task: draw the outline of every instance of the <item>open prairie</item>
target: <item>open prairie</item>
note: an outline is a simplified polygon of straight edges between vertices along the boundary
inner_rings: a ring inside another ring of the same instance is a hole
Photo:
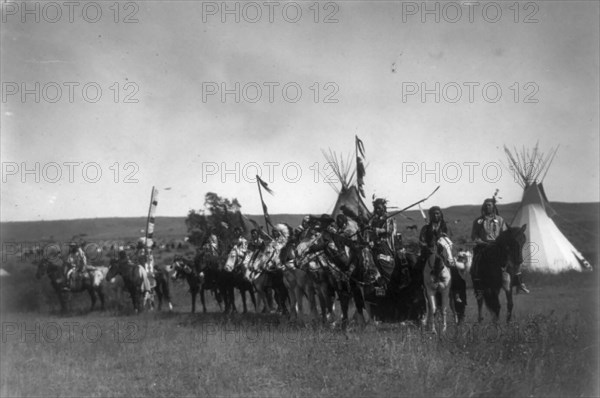
[[[110,289],[105,311],[88,312],[90,301],[86,293],[73,296],[73,314],[65,317],[58,314],[58,302],[45,277],[40,280],[34,279],[35,267],[17,257],[2,262],[12,275],[2,279],[0,385],[0,396],[414,396],[598,396],[598,332],[598,272],[555,275],[525,274],[525,280],[532,294],[515,296],[515,318],[511,324],[493,324],[487,312],[483,323],[478,324],[473,290],[469,289],[466,322],[458,328],[451,321],[447,331],[436,335],[423,331],[419,325],[368,322],[364,328],[353,321],[347,331],[309,323],[288,323],[281,316],[256,314],[252,305],[248,314],[222,315],[213,297],[207,295],[208,313],[192,314],[187,284],[183,281],[171,281],[174,311],[150,312],[134,315],[127,294],[120,303]],[[169,263],[175,253],[189,254],[193,248],[183,247],[157,252],[158,263]],[[505,299],[501,294],[502,316],[505,309]],[[242,305],[236,291],[238,310]]]
[[[132,314],[130,301],[121,309],[110,299],[107,311],[85,312],[90,300],[86,295],[77,296],[74,314],[68,317],[58,316],[56,299],[51,297],[46,280],[31,280],[32,293],[42,291],[46,297],[36,311],[2,312],[0,396],[385,396],[598,396],[598,285],[596,272],[551,277],[527,276],[532,294],[516,296],[515,321],[509,325],[491,323],[488,315],[482,324],[477,324],[473,293],[469,289],[467,321],[460,328],[451,324],[445,334],[432,335],[413,325],[368,323],[364,329],[352,322],[348,331],[288,323],[276,315],[238,314],[228,317],[221,315],[215,301],[209,297],[208,314],[191,314],[187,285],[174,282],[175,312],[147,312],[137,316]]]

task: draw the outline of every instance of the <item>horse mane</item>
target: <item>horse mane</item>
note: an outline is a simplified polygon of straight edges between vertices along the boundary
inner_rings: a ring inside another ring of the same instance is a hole
[[[501,232],[498,237],[493,243],[497,245],[503,245],[511,241],[516,241],[519,236],[524,234],[522,227],[511,226],[507,228],[507,230]]]

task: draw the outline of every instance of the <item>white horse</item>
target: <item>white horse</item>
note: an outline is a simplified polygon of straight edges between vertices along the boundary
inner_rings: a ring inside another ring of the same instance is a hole
[[[451,275],[448,266],[456,266],[456,261],[452,253],[453,242],[446,236],[444,235],[437,240],[434,253],[430,255],[425,264],[423,271],[423,280],[426,291],[427,309],[426,323],[434,333],[436,332],[434,320],[434,316],[436,312],[436,294],[440,292],[441,298],[442,328],[443,333],[447,328],[447,322],[446,322],[448,303],[451,298],[450,295]],[[452,309],[454,312],[454,307],[452,304]]]

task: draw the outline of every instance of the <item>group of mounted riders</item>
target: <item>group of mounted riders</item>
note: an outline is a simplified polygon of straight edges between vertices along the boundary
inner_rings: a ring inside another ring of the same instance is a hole
[[[322,280],[325,272],[333,295],[337,293],[341,302],[343,293],[353,297],[358,311],[362,310],[364,302],[384,306],[377,296],[390,297],[389,292],[412,288],[413,295],[403,297],[419,305],[419,298],[423,296],[422,275],[424,264],[431,256],[440,254],[439,238],[451,235],[440,208],[434,205],[429,211],[429,222],[421,229],[419,237],[420,254],[411,253],[404,248],[401,235],[397,231],[395,221],[388,216],[385,199],[376,199],[373,203],[374,212],[370,218],[342,206],[342,212],[334,218],[326,214],[319,216],[306,216],[298,227],[292,228],[286,224],[274,224],[270,235],[261,229],[252,229],[249,240],[243,236],[242,228],[236,227],[233,231],[233,238],[228,245],[222,245],[214,228],[210,229],[194,260],[187,260],[179,255],[175,259],[175,267],[193,274],[204,283],[214,282],[215,290],[229,283],[232,293],[236,278],[252,283],[259,278],[267,278],[266,284],[253,283],[256,290],[266,287],[271,289],[275,295],[287,295],[281,275],[292,270],[303,269],[316,281]],[[494,199],[486,199],[481,208],[481,215],[473,222],[472,239],[475,244],[473,267],[470,272],[476,286],[478,279],[478,264],[481,251],[492,243],[507,226],[496,207]],[[452,300],[464,309],[467,300],[465,275],[451,264],[447,264],[452,278]],[[518,266],[510,270],[516,290],[530,293],[520,279]],[[432,270],[431,280],[435,283],[440,276],[438,270]],[[285,299],[280,300],[275,299],[286,313]],[[413,319],[424,315],[417,310]],[[226,311],[232,310],[225,299]],[[368,299],[369,292],[373,293],[372,298]],[[420,304],[424,308],[425,304],[422,300]],[[231,275],[224,278],[218,275]]]
[[[187,277],[192,295],[192,311],[195,311],[195,294],[211,287],[224,299],[227,311],[234,309],[233,288],[248,290],[254,303],[254,289],[270,303],[272,292],[282,312],[286,312],[286,297],[290,292],[290,276],[282,277],[290,271],[301,270],[312,284],[311,294],[319,293],[319,286],[325,286],[323,293],[334,301],[336,292],[341,302],[344,320],[347,316],[347,302],[351,296],[361,316],[365,303],[381,307],[403,306],[409,310],[402,316],[406,319],[422,318],[423,311],[411,307],[419,307],[424,310],[424,279],[434,285],[443,283],[440,268],[433,267],[430,275],[423,275],[424,264],[433,256],[441,256],[440,238],[449,237],[450,232],[439,206],[430,207],[428,222],[419,233],[420,254],[412,253],[405,249],[393,218],[387,214],[386,199],[375,199],[373,203],[374,213],[369,217],[342,206],[342,212],[334,218],[325,214],[318,217],[307,215],[296,229],[284,224],[273,225],[270,235],[260,228],[251,230],[249,241],[244,237],[242,229],[236,226],[233,231],[233,238],[227,245],[220,241],[215,228],[209,229],[193,260],[176,255],[173,265],[178,274]],[[470,272],[477,297],[483,289],[479,286],[481,270],[486,266],[480,262],[481,253],[508,227],[498,212],[494,199],[486,199],[481,208],[481,215],[473,222],[471,238],[475,244]],[[142,269],[139,274],[143,292],[150,292],[155,284],[155,264],[151,249],[142,237],[131,259],[125,250],[120,250],[116,259],[111,260],[111,269]],[[66,258],[62,263],[65,282],[60,285],[63,290],[81,290],[82,283],[94,273],[95,268],[89,265],[83,250],[78,244],[71,244]],[[467,301],[465,275],[455,266],[455,261],[445,258],[452,280],[451,299],[464,309]],[[511,278],[518,291],[529,292],[520,279],[519,263],[509,270],[504,268],[502,274],[505,279]],[[307,290],[299,291],[300,297],[295,297],[295,302],[301,301]],[[321,308],[323,316],[332,309]],[[326,300],[320,305],[331,307]],[[308,282],[295,280],[296,285]],[[302,278],[295,273],[291,278]]]

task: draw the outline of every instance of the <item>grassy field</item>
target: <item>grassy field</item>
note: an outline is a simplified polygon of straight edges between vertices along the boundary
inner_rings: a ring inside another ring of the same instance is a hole
[[[74,312],[66,318],[58,314],[58,302],[46,278],[35,280],[35,266],[21,256],[3,253],[2,267],[10,272],[10,277],[0,279],[0,396],[256,396],[491,396],[599,396],[598,310],[600,306],[598,272],[551,275],[527,274],[523,276],[532,294],[515,296],[515,321],[509,325],[491,323],[489,315],[478,325],[473,291],[468,290],[467,322],[458,328],[451,322],[447,333],[434,335],[415,325],[369,323],[363,328],[353,322],[347,331],[321,326],[288,323],[277,315],[238,314],[228,317],[221,315],[214,299],[207,297],[209,314],[190,314],[190,300],[185,281],[172,282],[174,312],[148,312],[134,316],[126,294],[124,308],[111,290],[105,311],[88,312],[89,298],[84,293],[74,297]],[[2,223],[3,251],[5,242],[39,242],[48,239],[67,241],[73,236],[86,232],[86,240],[135,238],[144,220],[134,218],[37,222],[33,223]],[[555,204],[555,209],[566,217],[555,222],[594,265],[598,264],[598,230],[599,204]],[[461,206],[444,210],[457,241],[470,231],[469,221],[478,214],[478,206]],[[183,218],[157,219],[157,235],[180,241],[185,234]],[[416,237],[405,227],[421,223],[419,214],[407,213],[413,220],[398,218],[399,227],[408,243]],[[192,255],[193,247],[155,252],[158,264],[169,263],[175,253]],[[500,210],[509,218],[517,205],[507,205]],[[286,221],[296,225],[300,216],[287,215]],[[501,297],[503,316],[506,301]],[[108,263],[103,256],[97,263]]]
[[[467,322],[459,328],[452,324],[445,334],[433,335],[411,325],[369,323],[364,329],[354,324],[345,332],[322,327],[288,324],[277,315],[238,314],[228,317],[219,314],[214,300],[210,299],[209,313],[191,315],[187,286],[176,282],[173,286],[175,311],[132,315],[129,302],[124,310],[118,311],[113,301],[105,312],[86,313],[89,298],[80,295],[73,316],[61,317],[56,314],[57,302],[50,295],[47,280],[29,281],[35,294],[47,295],[36,309],[16,311],[3,307],[0,370],[0,395],[4,397],[27,396],[372,396],[598,396],[598,291],[597,274],[574,274],[553,277],[526,276],[533,293],[516,296],[515,323],[493,325],[488,316],[482,325],[475,324],[476,307],[470,290]],[[15,292],[3,289],[3,306],[10,303],[6,296]]]

